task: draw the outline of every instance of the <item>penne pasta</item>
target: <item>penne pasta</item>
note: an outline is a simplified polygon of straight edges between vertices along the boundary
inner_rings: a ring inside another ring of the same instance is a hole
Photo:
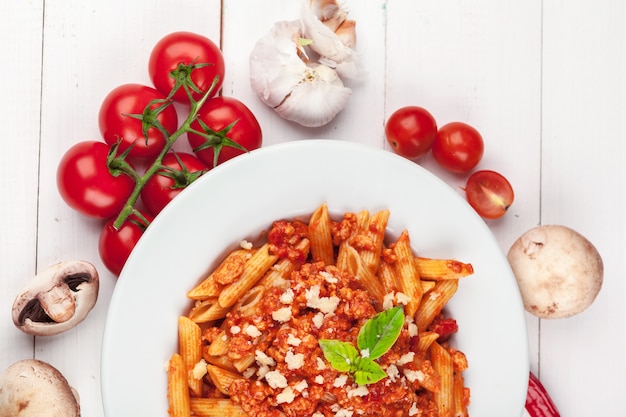
[[[331,265],[335,263],[334,256],[334,250],[331,231],[331,223],[327,206],[326,204],[322,204],[312,215],[308,224],[309,230],[311,251],[312,261],[321,261],[328,265]]]
[[[196,323],[186,316],[180,316],[178,320],[179,336],[179,351],[187,370],[187,376],[189,388],[193,396],[200,396],[202,389],[202,379],[194,377],[194,367],[201,361],[202,357],[201,343],[202,333],[201,329]]]
[[[364,264],[372,273],[376,273],[378,269],[386,228],[390,214],[389,210],[380,210],[370,217],[365,233],[365,235],[370,239],[370,245],[359,250],[361,256]]]
[[[248,417],[241,407],[233,403],[230,399],[208,398],[191,398],[190,407],[193,417]]]
[[[235,304],[240,297],[256,284],[278,259],[277,255],[270,255],[268,249],[269,244],[265,244],[246,261],[240,278],[227,286],[221,291],[218,297],[219,303],[222,307],[229,307]]]
[[[411,249],[408,231],[404,230],[392,247],[393,252],[396,257],[395,266],[400,288],[403,293],[411,298],[406,306],[405,313],[410,316],[414,316],[422,299],[423,291],[414,261],[414,256]]]
[[[440,384],[439,388],[433,395],[437,407],[438,417],[457,417],[453,415],[454,405],[454,371],[452,358],[447,350],[437,342],[433,342],[430,347],[431,360],[433,368],[439,377]]]
[[[363,260],[357,250],[348,245],[346,248],[346,270],[353,274],[358,280],[368,291],[374,299],[381,303],[386,293],[384,288],[377,276],[373,274],[369,268],[364,264]]]
[[[210,379],[216,388],[223,394],[228,395],[230,386],[232,382],[243,377],[239,374],[211,364],[210,363],[207,367],[207,372]]]
[[[171,357],[168,364],[168,391],[169,413],[171,417],[189,417],[191,412],[190,407],[190,395],[188,385],[187,368],[181,355],[175,352]]]
[[[196,323],[209,323],[221,319],[225,317],[230,308],[225,308],[220,305],[217,298],[212,298],[204,300],[198,301],[190,311],[187,316]]]
[[[194,300],[203,300],[219,296],[223,288],[227,283],[231,283],[240,278],[243,273],[243,269],[246,262],[253,252],[250,250],[239,249],[231,252],[206,279],[187,293],[187,297]]]
[[[416,267],[421,278],[421,279],[430,280],[459,279],[473,274],[473,266],[468,263],[464,263],[451,259],[435,259],[419,257],[415,258]]]
[[[420,332],[422,332],[426,330],[433,320],[441,311],[445,305],[452,297],[456,293],[458,286],[458,280],[446,280],[437,282],[433,289],[428,292],[423,298],[415,314],[415,321]]]

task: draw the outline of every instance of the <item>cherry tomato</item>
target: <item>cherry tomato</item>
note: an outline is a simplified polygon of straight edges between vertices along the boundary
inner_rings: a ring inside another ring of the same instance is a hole
[[[514,198],[514,192],[512,186],[506,178],[497,172],[488,170],[474,172],[468,179],[465,188],[466,196],[469,203],[481,217],[489,219],[495,219],[504,215],[513,202]]]
[[[174,32],[160,39],[152,50],[149,60],[149,74],[155,88],[168,96],[176,84],[176,78],[190,79],[197,88],[197,91],[190,91],[196,101],[210,88],[214,81],[215,77],[218,77],[217,83],[210,94],[211,97],[215,96],[221,87],[225,72],[225,67],[222,53],[218,46],[208,38],[201,35],[189,32]],[[190,103],[187,94],[183,88],[178,88],[172,98],[176,101],[183,103]]]
[[[235,98],[221,96],[208,100],[200,110],[198,118],[191,126],[194,130],[210,134],[210,140],[193,133],[187,133],[188,141],[198,158],[208,166],[212,167],[243,153],[259,148],[262,144],[262,131],[257,119],[247,106]],[[217,151],[218,158],[215,157]]]
[[[98,246],[100,258],[107,269],[118,277],[122,269],[135,246],[148,226],[135,215],[131,215],[122,225],[118,230],[114,228],[115,217],[105,223],[100,233]],[[151,222],[152,217],[148,215],[146,219]]]
[[[163,157],[162,166],[165,167],[161,169],[147,181],[141,192],[141,198],[147,211],[154,216],[155,216],[176,196],[186,187],[208,170],[207,166],[192,154],[181,152],[170,152]]]
[[[104,219],[116,216],[122,208],[133,191],[135,184],[132,178],[125,174],[120,172],[113,174],[109,167],[109,159],[110,147],[103,142],[95,141],[84,141],[76,144],[66,151],[61,160],[57,169],[57,187],[62,198],[70,207],[87,216]]]
[[[154,102],[148,111],[144,112],[148,105],[155,100],[166,101],[166,96],[153,88],[138,84],[124,84],[113,89],[104,99],[99,111],[99,128],[104,139],[110,146],[120,141],[119,150],[123,151],[132,145],[129,155],[132,158],[155,158],[161,151],[166,144],[166,137],[152,124],[154,119],[170,134],[178,129],[178,120],[177,113],[173,105],[163,106],[164,103]],[[128,115],[143,115],[143,121]],[[148,138],[144,137],[144,126]]]
[[[482,137],[478,131],[470,125],[460,122],[452,122],[441,127],[438,131],[432,146],[432,153],[435,160],[444,168],[455,173],[466,173],[473,169],[480,161],[484,152],[484,143]]]
[[[413,106],[406,106],[398,109],[390,116],[385,126],[385,132],[388,143],[396,153],[409,159],[416,159],[421,157],[429,151],[435,138],[437,131],[437,125],[435,119],[428,111],[421,107]]]

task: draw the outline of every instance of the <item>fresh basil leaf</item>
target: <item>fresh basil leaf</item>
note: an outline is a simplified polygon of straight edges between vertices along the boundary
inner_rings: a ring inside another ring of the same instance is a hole
[[[358,347],[361,351],[366,350],[369,352],[369,358],[373,360],[378,358],[385,354],[393,345],[397,339],[402,329],[404,322],[404,313],[402,305],[379,313],[367,321],[361,328],[358,335],[357,342]]]
[[[341,372],[353,372],[356,368],[356,364],[359,358],[359,354],[355,347],[349,343],[336,340],[322,339],[318,343],[322,350],[326,359],[333,368]]]
[[[371,384],[375,383],[387,377],[386,373],[379,364],[375,362],[370,358],[358,358],[356,371],[354,373],[354,378],[356,383],[360,385],[364,385]]]

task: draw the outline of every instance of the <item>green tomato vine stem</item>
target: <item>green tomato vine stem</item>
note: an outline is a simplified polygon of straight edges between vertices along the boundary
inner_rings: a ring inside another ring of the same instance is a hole
[[[215,77],[209,89],[204,93],[200,99],[196,101],[192,96],[189,86],[185,80],[182,85],[176,84],[167,99],[171,98],[176,90],[181,87],[185,89],[190,102],[190,110],[188,115],[185,120],[176,131],[170,135],[167,131],[159,129],[164,135],[166,139],[166,144],[155,159],[141,175],[125,161],[118,162],[120,171],[129,176],[135,181],[135,187],[112,225],[117,231],[132,214],[136,216],[147,225],[149,224],[148,220],[135,208],[136,203],[145,185],[151,177],[155,175],[162,167],[163,159],[179,137],[186,133],[194,131],[190,126],[197,118],[200,110],[204,104],[212,95],[213,91],[219,80],[219,77]],[[169,101],[166,105],[173,105],[173,101]],[[154,123],[160,125],[156,119]]]

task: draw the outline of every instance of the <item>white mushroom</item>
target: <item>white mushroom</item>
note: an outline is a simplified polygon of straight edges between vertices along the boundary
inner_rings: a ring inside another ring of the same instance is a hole
[[[12,308],[12,318],[14,323],[18,328],[26,333],[37,336],[43,336],[56,335],[73,327],[82,322],[94,306],[97,300],[99,288],[99,276],[94,266],[90,263],[83,261],[69,261],[57,263],[36,276],[27,284],[16,298]]]
[[[68,383],[65,377],[53,366],[43,361],[32,359],[25,359],[15,363],[5,370],[4,374],[0,378],[0,416],[15,417],[80,417],[80,408],[78,394]]]
[[[603,263],[600,255],[592,243],[579,233],[570,228],[560,225],[544,225],[529,230],[519,237],[511,247],[508,253],[508,259],[517,281],[526,310],[537,317],[544,318],[563,318],[572,316],[581,312],[591,305],[600,291],[603,280]]]

